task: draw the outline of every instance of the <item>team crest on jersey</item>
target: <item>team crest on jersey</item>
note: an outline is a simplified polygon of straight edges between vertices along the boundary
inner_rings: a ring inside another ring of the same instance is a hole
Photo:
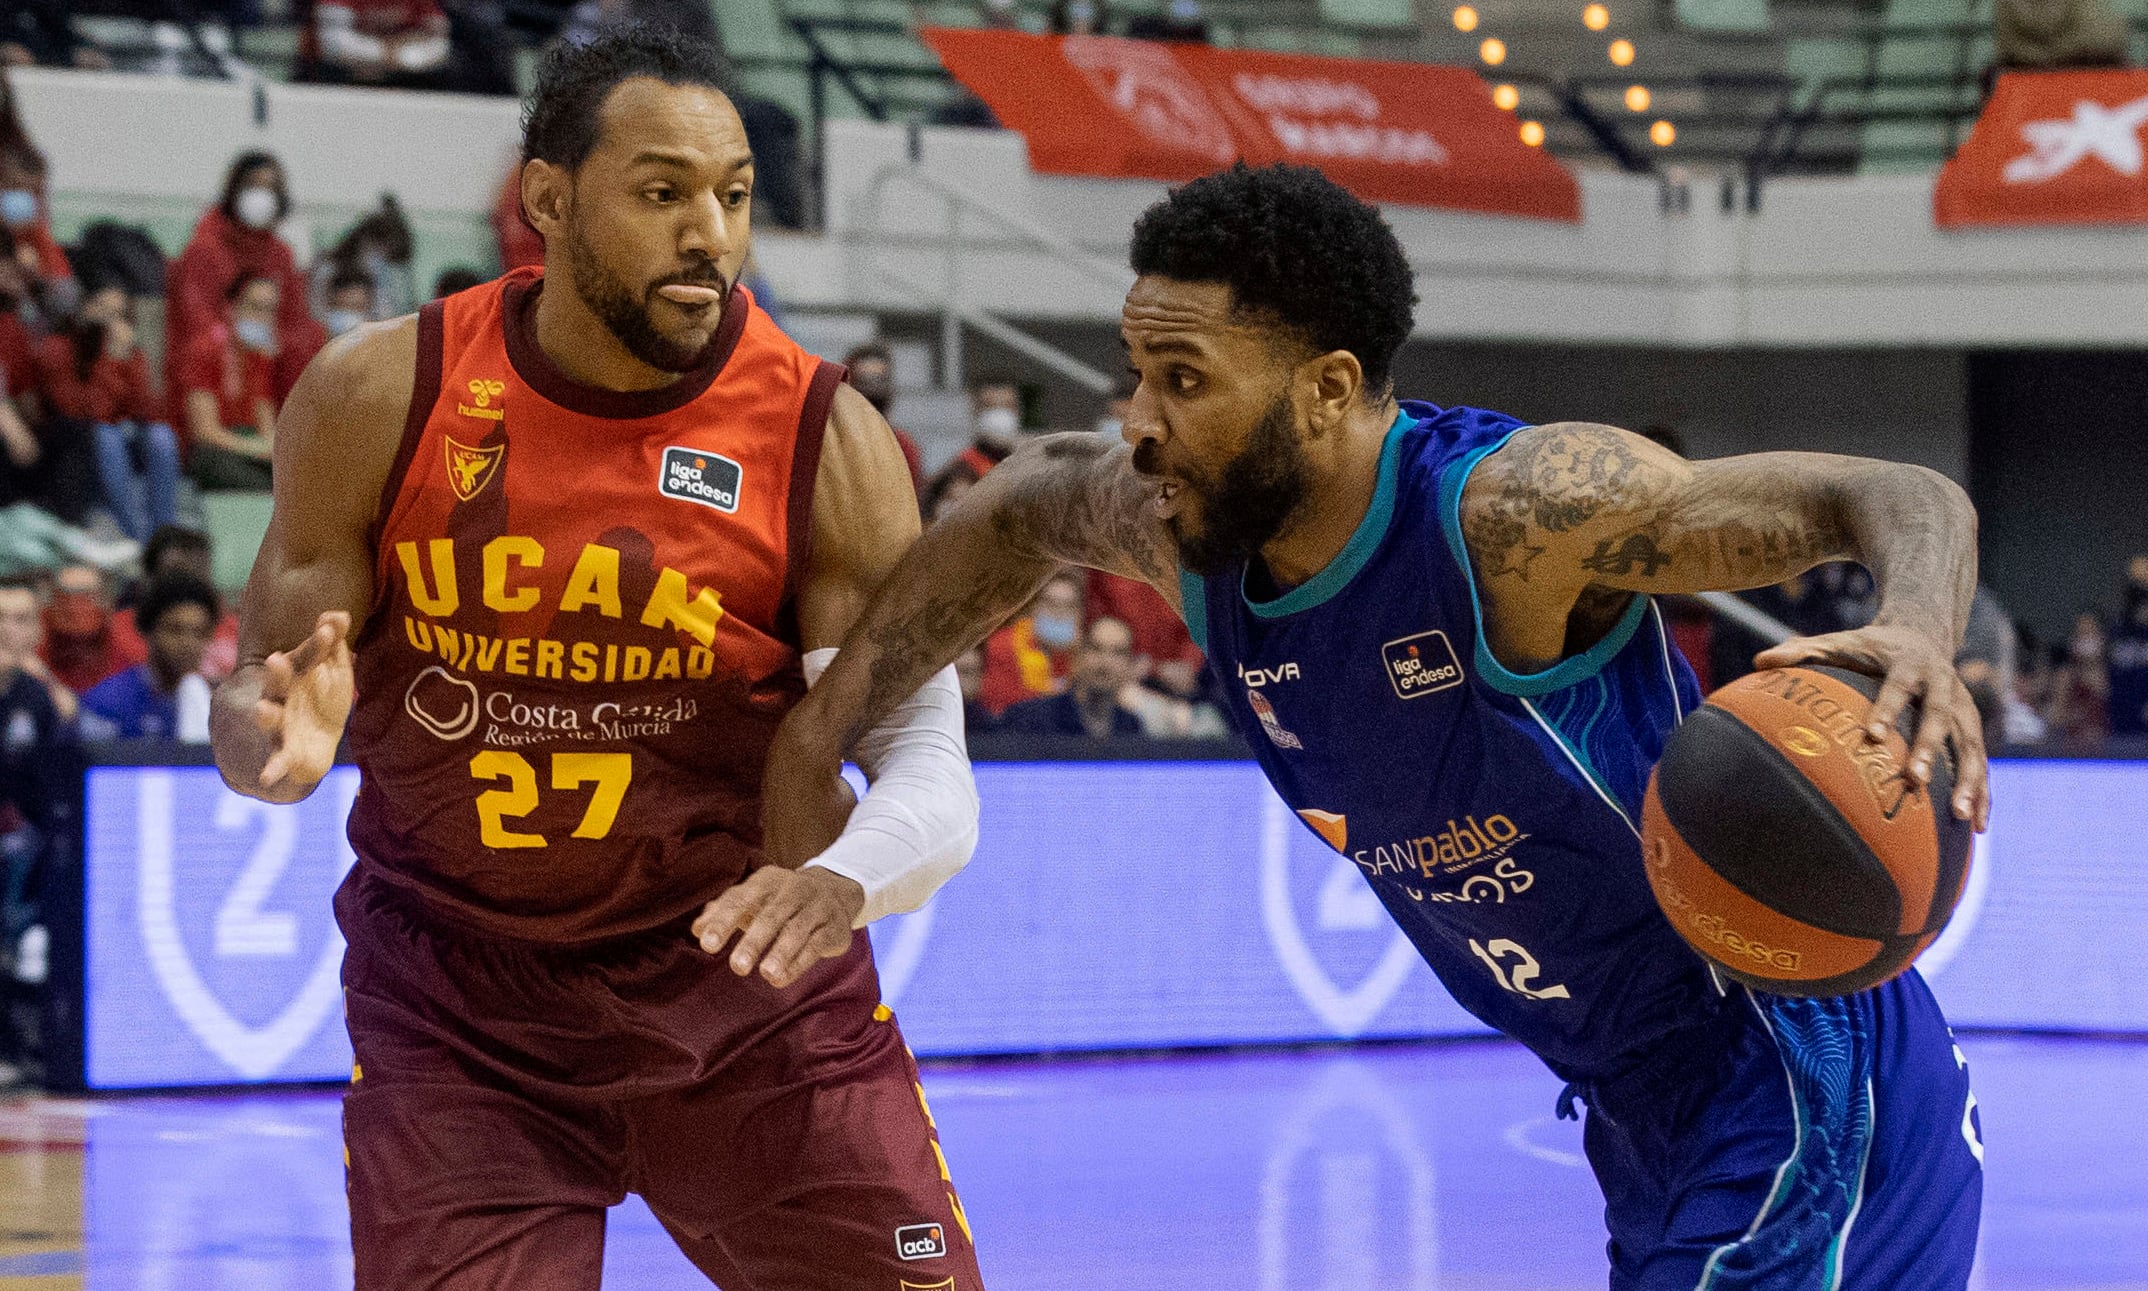
[[[1271,703],[1258,689],[1248,688],[1247,695],[1249,704],[1267,736],[1277,747],[1288,750],[1302,750],[1304,746],[1299,737],[1282,726]]]
[[[459,499],[467,503],[482,492],[497,472],[506,447],[504,443],[488,447],[475,447],[463,444],[449,436],[443,436],[449,480]]]
[[[460,415],[477,419],[497,422],[504,419],[504,408],[495,406],[493,401],[504,395],[505,383],[498,379],[474,378],[466,384],[472,399],[470,403],[457,402],[457,410]]]
[[[738,511],[742,482],[742,468],[739,463],[717,454],[690,448],[673,446],[665,449],[660,476],[660,492],[666,496],[697,503],[727,513]]]

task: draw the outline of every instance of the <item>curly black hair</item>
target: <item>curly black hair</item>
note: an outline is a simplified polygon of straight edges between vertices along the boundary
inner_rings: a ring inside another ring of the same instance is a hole
[[[1130,254],[1134,272],[1188,282],[1221,283],[1231,288],[1234,311],[1263,317],[1319,353],[1341,350],[1354,354],[1363,370],[1367,400],[1385,399],[1390,388],[1393,357],[1411,331],[1416,300],[1411,269],[1399,241],[1376,208],[1356,198],[1314,168],[1280,163],[1255,168],[1241,163],[1180,186],[1142,215],[1133,231]]]
[[[182,571],[168,571],[153,578],[136,609],[136,625],[141,634],[146,637],[155,631],[162,618],[171,610],[185,604],[195,604],[203,608],[212,627],[221,616],[221,601],[213,587],[196,576]]]
[[[703,86],[731,95],[731,71],[719,45],[669,27],[643,24],[611,29],[584,44],[558,43],[542,62],[536,85],[523,111],[523,160],[543,160],[571,171],[578,169],[597,145],[600,109],[611,91],[624,81],[644,76],[675,86]]]

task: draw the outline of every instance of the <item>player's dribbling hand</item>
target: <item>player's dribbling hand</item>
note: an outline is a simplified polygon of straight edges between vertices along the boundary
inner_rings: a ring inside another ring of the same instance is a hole
[[[856,881],[820,867],[793,869],[770,865],[758,869],[714,901],[709,902],[691,927],[703,950],[716,955],[735,932],[739,936],[728,962],[733,972],[744,977],[756,972],[777,988],[788,986],[819,960],[840,956],[850,948],[855,919],[864,906],[865,891]]]
[[[1899,626],[1874,624],[1865,628],[1784,642],[1756,656],[1755,665],[1765,669],[1823,663],[1885,679],[1870,711],[1867,730],[1874,739],[1884,735],[1911,701],[1920,703],[1921,715],[1904,774],[1921,789],[1929,786],[1934,761],[1951,740],[1955,765],[1952,812],[1981,832],[1988,823],[1990,802],[1982,719],[1969,690],[1957,674],[1951,654],[1926,632]]]
[[[259,782],[265,789],[282,784],[308,789],[321,780],[332,766],[354,693],[353,661],[348,641],[352,617],[341,610],[321,613],[314,632],[294,649],[273,653],[264,659],[254,716],[257,726],[272,741],[272,750],[260,771]]]

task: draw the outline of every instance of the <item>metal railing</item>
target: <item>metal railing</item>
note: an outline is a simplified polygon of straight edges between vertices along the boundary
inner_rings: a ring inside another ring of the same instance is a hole
[[[897,184],[913,186],[948,204],[948,234],[944,241],[942,281],[937,289],[882,262],[873,264],[874,273],[941,316],[941,384],[944,389],[962,388],[962,331],[966,326],[1095,394],[1108,394],[1114,386],[1113,377],[964,299],[962,269],[968,250],[964,224],[979,220],[1013,235],[1017,243],[1038,251],[1119,295],[1133,284],[1132,270],[1096,255],[1027,216],[973,196],[928,175],[915,165],[898,163],[879,169],[856,199],[855,226],[877,241],[887,190]]]
[[[1667,150],[1645,142],[1640,119],[1592,104],[1590,96],[1620,91],[1635,78],[1502,69],[1498,78],[1539,89],[1581,145],[1629,171],[1654,174],[1667,161],[1716,165],[1742,173],[1752,183],[1801,169],[1847,169],[1861,160],[1922,161],[1952,150],[1981,109],[1986,69],[1974,50],[1991,29],[1980,22],[1906,26],[1867,22],[1813,28],[1811,33],[1860,47],[1861,69],[1814,79],[1780,73],[1712,71],[1647,77],[1651,89],[1698,91],[1705,106],[1676,122],[1687,141]],[[786,21],[807,53],[795,67],[806,74],[816,149],[836,91],[865,115],[879,122],[928,113],[958,96],[957,82],[935,62],[847,58],[834,48],[834,38],[845,36],[914,39],[916,33],[904,23],[831,17],[792,17]],[[1939,44],[1950,70],[1926,73],[1888,72],[1881,67],[1888,54],[1913,44]],[[1935,142],[1906,144],[1863,139],[1864,127],[1886,124],[1931,125]],[[1749,44],[1755,36],[1683,31],[1680,37],[1702,48],[1717,40]],[[1761,33],[1761,39],[1787,40],[1804,32]],[[899,92],[910,85],[931,90],[914,96]],[[2148,34],[2148,19],[2135,26]]]

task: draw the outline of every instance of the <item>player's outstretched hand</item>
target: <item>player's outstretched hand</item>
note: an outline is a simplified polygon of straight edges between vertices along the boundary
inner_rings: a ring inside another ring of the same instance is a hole
[[[820,867],[792,869],[770,864],[759,869],[706,906],[691,928],[704,951],[717,955],[736,932],[738,939],[728,961],[733,972],[744,977],[756,972],[777,988],[788,986],[819,960],[840,956],[850,948],[854,923],[864,904],[865,890],[854,880]]]
[[[254,716],[257,726],[271,740],[271,750],[258,779],[263,789],[281,785],[309,789],[324,777],[332,765],[354,694],[353,660],[348,640],[352,616],[339,610],[321,613],[314,632],[296,648],[271,654],[264,661]]]
[[[1758,655],[1754,663],[1764,669],[1823,663],[1885,679],[1869,714],[1868,733],[1881,738],[1912,700],[1922,707],[1905,774],[1920,789],[1928,787],[1935,759],[1951,739],[1956,764],[1952,811],[1981,832],[1988,824],[1990,800],[1982,721],[1968,688],[1957,674],[1951,654],[1927,633],[1904,627],[1877,624],[1865,628],[1787,641]]]

